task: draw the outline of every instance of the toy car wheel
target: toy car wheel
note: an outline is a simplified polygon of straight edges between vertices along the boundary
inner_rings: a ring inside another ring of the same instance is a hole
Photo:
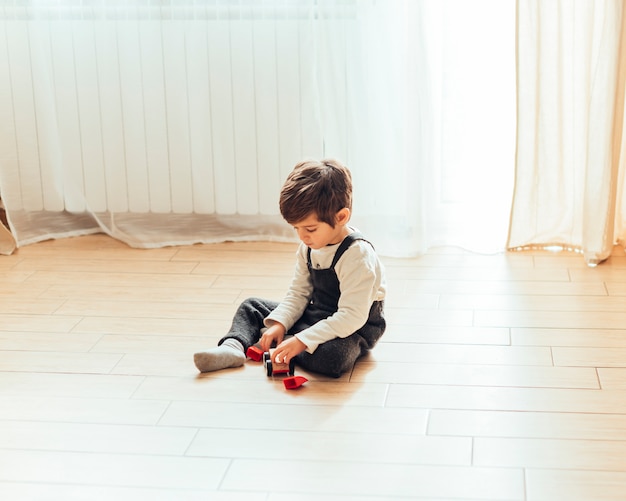
[[[267,365],[270,360],[271,360],[270,355],[268,352],[265,352],[263,355],[263,360],[264,368],[267,369]]]
[[[295,361],[293,358],[289,363],[289,370],[288,375],[290,376],[294,376],[295,370]]]
[[[272,376],[273,372],[272,364],[271,360],[267,360],[269,361],[266,361],[266,369],[267,375],[268,377]]]

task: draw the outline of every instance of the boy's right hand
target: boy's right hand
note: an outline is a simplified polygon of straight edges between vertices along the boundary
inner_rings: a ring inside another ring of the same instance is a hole
[[[286,330],[282,324],[276,322],[269,327],[268,327],[262,335],[259,342],[261,349],[265,352],[269,351],[272,346],[276,346],[282,342],[285,336]]]

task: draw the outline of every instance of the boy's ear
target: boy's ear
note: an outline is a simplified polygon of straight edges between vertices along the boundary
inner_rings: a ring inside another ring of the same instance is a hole
[[[336,224],[340,225],[344,225],[348,223],[351,214],[350,209],[346,208],[344,208],[337,212],[337,213],[335,217],[336,219]]]

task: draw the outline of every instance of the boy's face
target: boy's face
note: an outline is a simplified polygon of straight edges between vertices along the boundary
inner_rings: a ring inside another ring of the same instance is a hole
[[[345,220],[340,212],[338,215],[338,221],[334,228],[327,223],[319,221],[316,214],[311,214],[304,219],[292,225],[293,226],[302,242],[312,249],[319,249],[329,245],[340,243],[347,235],[348,231],[346,228],[347,218]]]

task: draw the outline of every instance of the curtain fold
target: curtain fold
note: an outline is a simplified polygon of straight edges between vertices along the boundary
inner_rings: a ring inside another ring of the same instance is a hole
[[[614,215],[623,213],[623,163],[624,73],[626,53],[624,46],[624,2],[620,0],[582,1],[557,0],[548,2],[537,0],[517,0],[517,34],[518,94],[516,176],[508,246],[512,248],[559,246],[581,250],[588,265],[595,265],[608,257],[616,240],[624,235],[623,222]]]
[[[614,132],[614,137],[612,153],[612,160],[614,168],[617,168],[617,177],[615,219],[615,234],[613,239],[623,247],[626,247],[626,126],[626,11],[623,10],[619,45],[620,49],[617,83],[617,92],[615,105]]]

